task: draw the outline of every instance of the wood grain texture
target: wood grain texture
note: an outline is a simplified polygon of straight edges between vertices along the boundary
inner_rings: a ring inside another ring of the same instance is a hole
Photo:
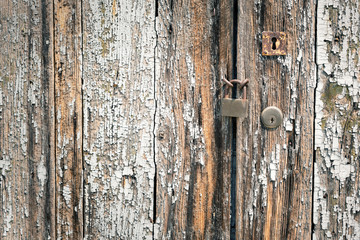
[[[236,175],[235,163],[236,165],[236,132],[234,131],[236,126],[236,118],[222,117],[215,115],[215,122],[219,124],[214,126],[218,143],[217,147],[217,151],[221,153],[215,161],[219,164],[215,167],[220,169],[215,174],[219,174],[218,181],[222,178],[222,182],[219,183],[223,190],[219,191],[215,190],[215,197],[217,201],[214,206],[221,209],[221,217],[218,221],[223,226],[218,230],[219,234],[214,234],[213,239],[233,239],[235,233],[236,219],[234,214],[236,205],[235,198],[236,191],[234,178]],[[216,61],[217,79],[216,85],[217,89],[216,96],[216,104],[218,104],[219,99],[232,97],[233,91],[236,92],[236,86],[233,90],[222,84],[222,79],[225,78],[229,80],[235,77],[236,69],[236,55],[233,53],[237,50],[234,35],[236,27],[234,21],[234,1],[228,0],[219,2],[219,12],[216,16],[218,20],[214,21],[216,34],[214,38],[218,38],[218,52],[213,52],[210,54],[218,54],[219,59]],[[221,108],[217,105],[215,109],[217,115],[221,112]]]
[[[0,1],[0,200],[0,239],[46,239],[55,237],[55,224],[54,157],[54,125],[54,89],[52,44],[53,40],[52,31],[52,1]]]
[[[314,102],[314,92],[316,75],[315,58],[315,1],[298,1],[248,0],[238,2],[237,78],[242,79],[248,78],[250,82],[248,90],[249,108],[248,118],[243,121],[238,121],[237,130],[237,156],[236,239],[311,239],[313,146]],[[262,31],[278,31],[285,32],[288,38],[287,55],[270,57],[261,55],[261,35]],[[265,129],[260,120],[261,111],[269,106],[275,106],[281,109],[284,116],[283,123],[277,128],[273,130]]]
[[[156,183],[156,221],[154,229],[155,239],[229,239],[230,229],[230,165],[231,143],[229,119],[220,117],[220,100],[223,91],[220,79],[220,67],[224,74],[231,74],[232,63],[231,58],[232,27],[226,28],[227,24],[232,23],[231,6],[225,2],[220,5],[218,1],[160,1],[158,2],[156,62],[156,94],[155,157],[157,166]],[[219,40],[219,33],[224,34],[224,38]]]
[[[56,239],[81,239],[83,236],[83,203],[82,199],[83,187],[82,169],[83,165],[82,158],[82,101],[81,88],[82,84],[81,73],[82,64],[81,43],[81,2],[74,0],[54,0],[54,31],[55,83],[55,124],[56,169],[56,181],[55,185],[56,191]]]
[[[155,1],[137,1],[119,0],[99,1],[91,0],[85,2],[83,7],[84,17],[84,37],[83,41],[84,61],[84,81],[83,85],[84,93],[84,137],[85,181],[85,237],[89,239],[152,239],[153,233],[154,180],[155,169],[153,143],[154,135],[154,121],[155,111],[154,88],[154,50],[156,41],[155,34]]]
[[[317,50],[318,82],[316,93],[315,145],[316,153],[316,162],[314,168],[314,230],[313,239],[360,239],[360,208],[359,173],[360,169],[359,144],[360,139],[359,130],[360,119],[359,104],[360,67],[359,58],[360,34],[359,24],[360,20],[360,1],[356,0],[348,1],[326,1],[320,0],[318,4],[317,33]]]
[[[295,1],[253,0],[226,1],[208,0],[130,0],[54,0],[4,1],[0,5],[0,239],[229,239],[235,235],[238,239],[360,239],[359,143],[360,103],[359,92],[360,1],[314,0]],[[225,88],[220,80],[225,77],[251,80],[247,89],[249,104],[248,118],[238,120],[220,116],[220,99],[225,96]],[[262,31],[284,31],[288,37],[287,56],[261,56],[261,35]],[[260,120],[261,111],[268,106],[278,106],[284,114],[283,124],[273,130],[265,129]],[[235,177],[235,185],[231,181],[231,176]]]

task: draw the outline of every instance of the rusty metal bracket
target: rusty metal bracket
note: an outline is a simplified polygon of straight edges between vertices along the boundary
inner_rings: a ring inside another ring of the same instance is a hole
[[[266,31],[262,33],[262,55],[265,56],[287,55],[287,38],[286,33],[282,32],[272,32]]]

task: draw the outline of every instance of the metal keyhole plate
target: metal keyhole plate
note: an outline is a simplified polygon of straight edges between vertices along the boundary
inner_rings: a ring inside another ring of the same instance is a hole
[[[278,108],[274,106],[272,106],[265,108],[262,112],[261,116],[261,120],[265,127],[270,128],[275,128],[279,126],[282,123],[283,117],[282,111]]]
[[[265,56],[287,55],[287,42],[286,33],[282,32],[271,32],[267,31],[262,33],[262,55]]]

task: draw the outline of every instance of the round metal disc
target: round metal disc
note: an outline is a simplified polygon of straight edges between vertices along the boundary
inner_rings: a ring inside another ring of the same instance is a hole
[[[283,117],[282,111],[278,108],[274,106],[272,106],[265,108],[262,112],[261,116],[261,120],[265,127],[270,128],[275,128],[277,127],[282,123]]]

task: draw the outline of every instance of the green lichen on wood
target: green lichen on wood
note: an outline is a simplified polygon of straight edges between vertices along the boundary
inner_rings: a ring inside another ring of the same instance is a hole
[[[343,92],[343,87],[339,85],[336,83],[327,82],[326,86],[321,98],[324,104],[324,109],[328,112],[334,112],[335,110],[335,101],[337,96]]]
[[[321,120],[321,128],[324,129],[325,129],[327,121],[327,118],[325,117],[324,116]]]
[[[348,111],[347,109],[347,114],[345,114],[346,120],[343,125],[344,129],[344,132],[351,132],[352,130],[355,126],[359,126],[360,121],[360,117],[359,117],[357,108],[354,106],[354,102],[352,97],[350,94],[349,88],[347,87],[346,86],[345,98],[349,107]]]
[[[321,98],[324,104],[324,108],[328,114],[336,114],[340,122],[344,132],[351,132],[356,125],[359,126],[360,120],[356,110],[354,110],[353,103],[353,99],[349,91],[348,87],[344,87],[337,84],[338,83],[327,82],[327,83]],[[326,127],[329,116],[327,115],[321,119],[321,128],[323,129]],[[342,110],[336,106],[338,104],[347,108]],[[344,97],[339,100],[337,95],[344,94]]]

